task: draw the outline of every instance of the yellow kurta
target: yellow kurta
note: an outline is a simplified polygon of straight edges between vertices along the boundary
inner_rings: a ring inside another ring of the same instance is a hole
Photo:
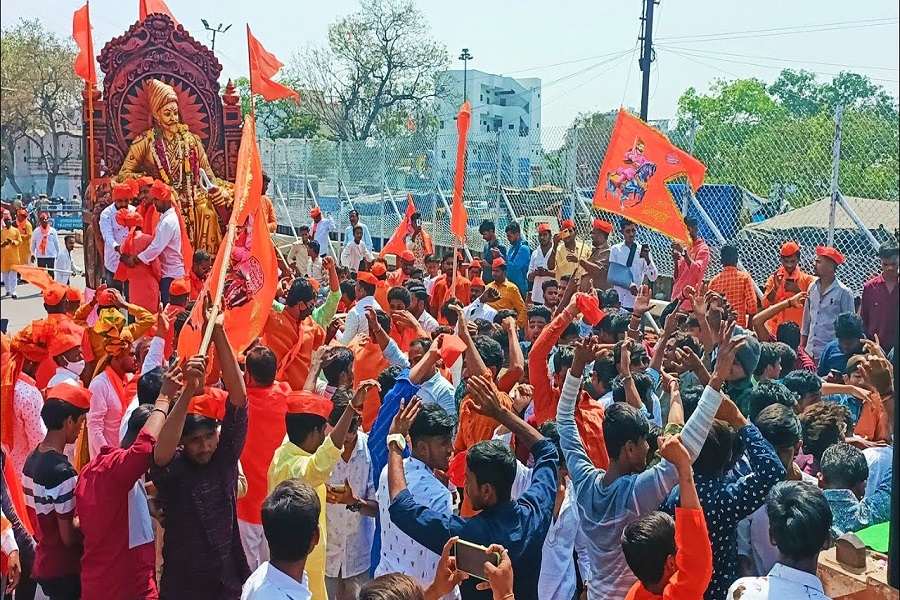
[[[334,445],[329,435],[313,455],[309,453],[287,440],[275,452],[268,474],[268,488],[270,492],[280,483],[289,479],[298,479],[314,488],[320,500],[321,508],[319,519],[320,540],[307,558],[306,569],[312,600],[328,600],[325,584],[326,518],[326,484],[334,467],[341,456],[342,450]]]
[[[572,276],[574,274],[581,275],[585,272],[578,264],[578,262],[572,262],[568,260],[568,256],[572,256],[579,260],[588,259],[591,255],[591,249],[587,244],[580,240],[576,239],[574,251],[570,251],[563,242],[557,247],[555,255],[555,266],[554,273],[557,280],[566,275]]]
[[[21,235],[19,231],[14,225],[10,227],[4,227],[0,228],[0,243],[9,241],[9,244],[0,249],[0,271],[5,272],[11,271],[13,266],[22,264],[19,257],[19,248],[21,245]]]
[[[30,264],[31,250],[31,242],[33,235],[33,227],[31,223],[27,218],[23,221],[16,220],[14,223],[19,230],[21,243],[17,247],[19,258],[19,264],[26,265]]]
[[[169,175],[170,183],[177,195],[177,199],[182,205],[182,211],[194,250],[204,249],[214,256],[222,241],[222,234],[218,222],[218,216],[208,195],[197,183],[194,192],[195,202],[193,212],[186,204],[188,196],[188,177],[184,170],[184,164],[170,165],[175,172]],[[132,144],[120,170],[118,175],[126,178],[147,175],[163,180],[154,158],[151,132],[147,131],[136,138]],[[215,181],[215,175],[208,160],[203,144],[194,133],[186,133],[188,145],[196,148],[199,168],[204,170],[211,181]]]
[[[525,303],[517,286],[508,280],[499,286],[495,280],[486,286],[497,290],[500,296],[499,300],[489,303],[490,306],[498,311],[507,309],[516,311],[517,315],[517,324],[519,328],[524,328],[527,324],[527,309]]]

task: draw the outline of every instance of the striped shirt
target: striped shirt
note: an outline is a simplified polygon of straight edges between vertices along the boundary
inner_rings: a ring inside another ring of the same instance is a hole
[[[757,298],[752,278],[747,272],[738,270],[736,266],[725,266],[720,274],[713,277],[709,285],[709,289],[722,294],[734,310],[737,324],[742,327],[746,327],[749,321],[748,317],[755,315],[757,311]]]
[[[40,580],[75,575],[80,572],[81,545],[67,546],[61,538],[59,520],[73,520],[75,509],[74,491],[77,481],[76,471],[66,456],[53,450],[42,452],[38,446],[31,452],[24,465],[22,481],[28,516],[35,528],[37,543],[33,571],[34,578]]]

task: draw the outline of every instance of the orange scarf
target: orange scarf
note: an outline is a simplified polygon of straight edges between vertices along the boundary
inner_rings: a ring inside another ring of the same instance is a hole
[[[2,373],[2,386],[0,386],[0,441],[6,449],[13,448],[15,425],[14,392],[16,382],[20,379],[21,372],[25,358],[19,353],[10,353]]]
[[[107,365],[104,370],[109,380],[113,386],[120,400],[123,412],[123,416],[132,399],[128,397],[126,390],[127,384],[124,379],[117,374],[111,366]]]
[[[3,476],[5,480],[10,500],[20,521],[29,534],[34,535],[34,527],[28,516],[25,498],[21,481],[13,466],[8,454],[6,454],[3,469]]]
[[[47,244],[49,236],[49,224],[41,224],[40,228],[43,235],[38,247],[40,254],[44,255],[46,254]]]

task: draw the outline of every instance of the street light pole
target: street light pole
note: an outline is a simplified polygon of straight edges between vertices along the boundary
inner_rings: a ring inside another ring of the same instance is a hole
[[[206,19],[201,19],[205,29],[212,33],[211,49],[214,53],[215,49],[216,33],[223,33],[227,31],[231,28],[232,24],[226,25],[223,30],[223,25],[221,22],[216,28],[212,28],[209,24]]]
[[[474,58],[469,52],[469,48],[463,48],[461,53],[458,58],[460,60],[464,62],[464,101],[468,100],[467,99],[467,61]]]

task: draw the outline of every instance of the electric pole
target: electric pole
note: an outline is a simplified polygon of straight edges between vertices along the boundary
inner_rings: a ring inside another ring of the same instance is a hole
[[[215,48],[216,34],[219,33],[223,33],[229,30],[232,25],[230,24],[223,28],[223,24],[221,22],[216,28],[212,28],[209,24],[206,19],[201,19],[205,29],[212,33],[211,49],[214,53]]]
[[[458,58],[460,60],[464,62],[464,103],[467,99],[467,61],[474,58],[469,52],[469,48],[463,48],[461,53]]]
[[[652,46],[652,33],[654,8],[659,0],[643,0],[643,11],[641,19],[643,23],[643,34],[640,39],[642,43],[639,63],[642,74],[642,81],[640,115],[641,120],[646,121],[648,115],[649,89],[651,68],[651,64],[654,59],[654,52]]]

